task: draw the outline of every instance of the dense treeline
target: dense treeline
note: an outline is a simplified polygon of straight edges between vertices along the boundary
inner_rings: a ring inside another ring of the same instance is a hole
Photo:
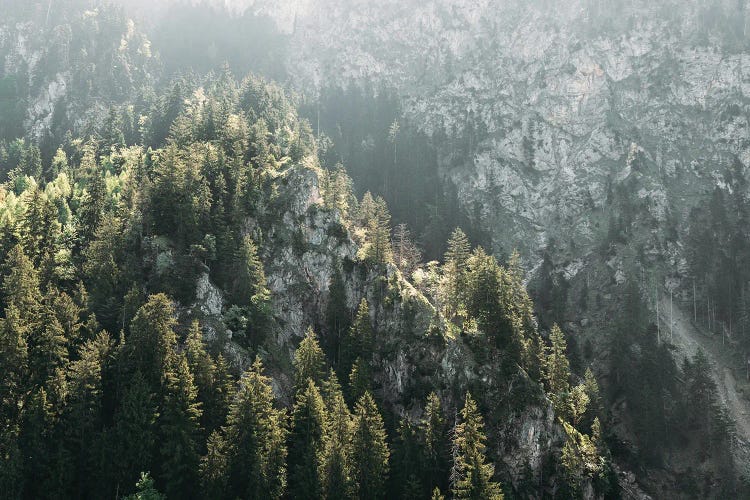
[[[91,135],[65,140],[48,161],[32,141],[14,140],[0,146],[4,183],[0,208],[0,254],[3,260],[0,354],[6,372],[1,389],[2,488],[11,497],[107,497],[130,494],[137,484],[143,495],[160,490],[172,499],[199,495],[208,498],[308,497],[343,498],[421,497],[502,498],[502,491],[487,452],[481,407],[497,422],[510,392],[522,408],[538,383],[546,385],[569,439],[554,470],[564,471],[571,497],[586,480],[609,477],[609,468],[584,464],[608,463],[590,379],[585,402],[574,386],[557,333],[548,352],[537,331],[517,255],[504,267],[480,248],[473,250],[461,229],[452,232],[442,264],[421,265],[421,253],[404,224],[392,231],[387,203],[367,193],[358,201],[345,170],[317,167],[318,149],[309,124],[296,118],[294,107],[280,88],[250,77],[239,84],[226,72],[199,83],[181,78],[156,95],[134,129],[127,106],[113,109]],[[419,419],[399,418],[380,403],[372,378],[377,330],[372,325],[368,301],[363,298],[355,312],[348,310],[340,272],[334,274],[322,343],[311,331],[295,351],[293,405],[285,409],[275,396],[260,357],[238,377],[235,365],[223,356],[227,338],[205,344],[202,323],[183,306],[193,302],[196,279],[205,272],[226,294],[223,322],[233,333],[232,341],[252,356],[269,351],[277,328],[261,259],[278,194],[274,183],[289,168],[312,168],[320,180],[324,209],[335,211],[359,248],[356,265],[384,274],[375,300],[389,300],[385,271],[391,266],[410,277],[435,306],[434,335],[465,338],[495,382],[469,388],[479,399],[456,387],[426,396]],[[260,230],[247,235],[243,228],[248,216],[260,220]],[[451,419],[445,405],[462,411]]]

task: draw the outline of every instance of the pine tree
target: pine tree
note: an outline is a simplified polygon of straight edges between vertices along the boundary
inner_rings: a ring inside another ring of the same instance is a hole
[[[20,222],[21,239],[26,253],[39,271],[42,284],[50,283],[55,277],[56,264],[55,260],[61,237],[61,227],[58,221],[58,209],[37,186],[26,197],[26,209]]]
[[[230,280],[232,302],[250,311],[251,320],[249,324],[253,329],[248,332],[251,346],[257,347],[265,338],[268,329],[271,316],[270,307],[270,293],[268,289],[262,262],[258,254],[258,248],[250,237],[245,236],[235,257],[233,274]]]
[[[207,450],[206,455],[201,458],[199,470],[201,486],[204,498],[220,499],[225,497],[228,485],[228,470],[226,444],[224,439],[219,431],[213,431],[209,436],[207,442]]]
[[[19,316],[18,309],[12,305],[5,308],[5,318],[0,321],[0,364],[5,372],[0,379],[0,422],[5,422],[8,426],[17,421],[19,410],[19,403],[28,383],[29,370],[28,361],[28,348],[26,340],[28,335],[28,326]],[[3,431],[1,424],[0,431]]]
[[[469,241],[465,233],[460,228],[456,228],[451,235],[448,241],[448,248],[444,257],[445,266],[454,273],[460,273],[466,270],[467,265],[471,249]]]
[[[391,491],[389,496],[397,496],[404,499],[424,498],[426,490],[421,480],[423,475],[424,463],[419,430],[408,418],[402,416],[397,431],[397,438],[393,448],[391,459],[393,473],[392,484],[397,486],[396,491]]]
[[[103,333],[96,338],[85,343],[79,350],[76,360],[69,364],[69,398],[63,424],[66,431],[66,448],[70,456],[68,472],[68,486],[72,497],[80,498],[97,491],[102,479],[98,458],[102,452],[103,406],[103,375],[112,351],[112,342],[107,334]]]
[[[0,486],[5,496],[10,500],[20,499],[23,491],[24,479],[23,464],[21,450],[19,449],[18,438],[19,431],[17,422],[3,421],[0,425]]]
[[[9,252],[3,265],[5,272],[2,283],[2,294],[5,307],[14,307],[24,321],[28,324],[34,323],[40,307],[42,298],[39,288],[39,279],[38,274],[31,261],[26,255],[20,245],[16,245]]]
[[[355,494],[358,499],[375,499],[382,498],[385,494],[385,486],[389,469],[389,450],[382,418],[371,394],[367,391],[359,400],[355,406],[354,428],[352,442],[352,477]]]
[[[379,196],[374,202],[373,210],[367,222],[367,242],[369,245],[366,254],[366,258],[375,265],[383,265],[392,261],[392,249],[390,244],[391,236],[390,222],[391,218],[386,202]]]
[[[450,467],[449,429],[440,400],[436,393],[432,392],[428,396],[425,406],[423,418],[420,423],[420,429],[423,442],[424,462],[423,483],[430,488],[435,487],[445,491],[449,486],[448,482]]]
[[[212,407],[212,400],[214,385],[215,370],[216,370],[213,360],[207,351],[205,345],[202,332],[198,321],[194,320],[191,324],[186,339],[184,352],[197,389],[197,400],[200,402],[202,411],[201,422],[204,429],[208,415],[213,411]]]
[[[371,374],[368,363],[362,358],[358,357],[353,364],[351,372],[349,376],[348,397],[349,401],[353,402],[356,401],[366,393],[371,390]]]
[[[320,347],[318,343],[317,337],[311,328],[308,328],[305,337],[300,343],[295,353],[293,362],[294,368],[295,388],[298,391],[306,387],[308,380],[312,380],[314,384],[319,386],[323,380],[325,372],[325,355]]]
[[[461,418],[461,423],[457,424],[454,431],[454,461],[452,475],[452,494],[455,499],[501,500],[503,496],[500,484],[493,481],[494,467],[491,463],[486,463],[484,425],[476,403],[467,392],[464,407],[460,412]]]
[[[569,381],[570,377],[570,371],[569,362],[566,354],[567,344],[564,334],[557,325],[553,325],[550,334],[550,345],[547,349],[544,365],[544,375],[548,390],[554,399],[561,396],[569,391],[570,387]]]
[[[40,323],[34,325],[28,338],[29,350],[29,360],[33,383],[43,385],[56,369],[63,367],[67,364],[68,358],[67,340],[63,329],[51,308],[45,305],[41,309]]]
[[[262,374],[262,365],[259,357],[241,380],[239,390],[230,410],[226,430],[229,496],[244,498],[266,498],[275,499],[283,497],[286,487],[286,472],[285,465],[287,450],[285,445],[287,432],[285,423],[286,415],[284,411],[275,409],[273,405],[273,394],[269,379]]]
[[[155,488],[154,481],[150,476],[149,473],[141,473],[140,479],[136,484],[136,491],[135,493],[124,498],[124,500],[166,500],[166,497]]]
[[[139,370],[130,379],[124,391],[119,407],[114,415],[113,444],[113,452],[118,458],[113,465],[116,470],[114,474],[118,485],[117,489],[132,484],[137,480],[142,469],[151,465],[152,456],[156,440],[154,424],[156,420],[157,412],[156,403],[146,380]]]
[[[322,392],[326,408],[327,415],[321,461],[321,474],[323,481],[323,488],[325,499],[337,500],[349,498],[351,486],[350,481],[350,467],[352,427],[352,417],[344,399],[342,391],[334,372],[331,370],[328,378],[323,384]]]
[[[323,448],[324,431],[326,423],[325,408],[322,397],[317,387],[311,378],[307,378],[306,384],[298,389],[292,415],[292,424],[289,441],[289,480],[290,488],[289,492],[292,498],[322,498],[323,479],[320,474],[321,466],[320,461]]]
[[[245,236],[243,239],[235,257],[235,266],[232,287],[232,297],[233,303],[243,306],[248,306],[255,300],[267,300],[268,291],[262,262],[258,254],[258,248],[250,236]]]
[[[197,390],[185,356],[181,355],[177,359],[173,368],[169,370],[166,376],[166,394],[159,419],[159,431],[162,457],[161,468],[167,496],[171,498],[184,498],[190,496],[198,485],[197,474],[199,461],[198,448],[198,439],[200,431],[199,419],[202,413],[197,397]]]
[[[329,295],[326,310],[327,335],[323,336],[324,347],[327,352],[329,359],[332,359],[336,368],[341,362],[341,355],[340,350],[345,337],[351,324],[351,314],[348,307],[344,280],[340,268],[338,264],[334,264],[329,285]]]
[[[411,234],[406,224],[402,223],[394,227],[393,246],[394,261],[405,277],[410,278],[412,274],[418,266],[421,260],[421,252],[412,239]]]
[[[206,429],[217,429],[226,422],[230,407],[237,390],[237,385],[235,379],[230,372],[228,363],[224,359],[223,355],[220,354],[216,357],[212,396],[212,404],[213,410],[210,415],[210,420]]]
[[[451,317],[457,312],[462,300],[462,295],[466,288],[466,280],[467,268],[470,252],[470,245],[468,239],[465,234],[460,228],[456,228],[453,232],[448,242],[448,248],[444,257],[444,279],[446,283],[446,316]]]
[[[348,332],[342,347],[342,360],[340,368],[340,373],[349,374],[356,359],[360,357],[366,360],[370,359],[372,355],[373,341],[373,333],[370,318],[369,307],[367,301],[363,298],[358,307],[354,321]]]
[[[177,343],[174,327],[176,323],[174,306],[171,301],[164,293],[150,296],[147,302],[138,311],[131,324],[128,340],[129,357],[132,371],[141,371],[150,386],[155,390],[162,387],[176,350]]]
[[[47,399],[45,388],[38,388],[31,396],[25,409],[21,426],[20,449],[23,458],[24,476],[29,479],[25,486],[25,495],[30,498],[38,498],[46,496],[55,483],[54,478],[53,452],[54,438],[53,432],[54,419],[51,406]]]

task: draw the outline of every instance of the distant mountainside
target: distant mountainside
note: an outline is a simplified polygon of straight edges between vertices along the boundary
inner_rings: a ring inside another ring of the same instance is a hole
[[[0,164],[20,167],[32,161],[30,143],[39,143],[42,164],[49,165],[61,143],[81,162],[85,137],[99,144],[105,157],[114,144],[139,145],[146,151],[204,141],[229,149],[231,133],[260,121],[245,101],[240,102],[230,73],[258,73],[283,85],[260,93],[266,120],[278,122],[273,139],[279,147],[251,208],[235,231],[259,240],[276,322],[265,351],[276,389],[285,404],[291,404],[291,355],[308,325],[319,329],[324,344],[331,333],[326,317],[334,269],[342,268],[344,309],[352,316],[361,298],[379,304],[370,311],[381,334],[374,376],[381,400],[398,416],[419,413],[425,386],[440,385],[453,406],[459,392],[481,380],[490,400],[507,388],[510,399],[530,397],[516,408],[492,407],[489,418],[492,453],[503,479],[521,496],[536,485],[557,492],[557,478],[541,484],[568,441],[550,401],[524,365],[510,384],[495,371],[506,355],[502,349],[487,359],[474,342],[478,322],[496,320],[494,313],[476,319],[446,302],[441,264],[373,268],[362,262],[371,229],[353,214],[348,222],[325,199],[341,163],[354,181],[353,194],[383,195],[396,222],[407,222],[429,260],[444,258],[447,238],[458,225],[502,262],[528,270],[525,285],[535,302],[533,331],[549,349],[554,324],[563,326],[574,381],[582,381],[588,367],[602,383],[607,444],[624,497],[642,497],[640,486],[658,498],[717,497],[739,491],[750,446],[745,414],[750,408],[744,372],[750,339],[750,4],[747,0],[568,0],[381,0],[264,0],[199,2],[120,0],[121,11],[91,0],[9,2],[0,22]],[[244,321],[209,271],[189,278],[197,283],[195,306],[214,341]],[[172,266],[194,255],[155,233],[147,267]],[[238,365],[248,364],[250,351],[237,339],[225,349]],[[590,480],[585,492],[590,498],[607,488]],[[153,277],[142,286],[157,292],[162,283]],[[308,150],[286,165],[301,143]],[[441,331],[439,346],[427,332]]]

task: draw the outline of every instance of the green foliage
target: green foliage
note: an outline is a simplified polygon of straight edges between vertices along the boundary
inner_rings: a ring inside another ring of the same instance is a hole
[[[323,483],[323,491],[326,498],[335,499],[349,498],[351,483],[351,441],[353,429],[352,417],[344,399],[340,386],[336,378],[335,372],[331,371],[328,378],[324,383],[322,391],[325,403],[327,416],[322,449],[320,471]]]
[[[148,473],[141,473],[141,477],[136,484],[137,492],[126,497],[125,500],[164,500],[167,498],[157,490],[154,485],[154,481]]]
[[[190,496],[198,485],[197,470],[199,459],[198,451],[199,447],[198,442],[200,426],[199,422],[202,412],[197,397],[197,390],[185,355],[179,355],[166,375],[166,392],[158,422],[160,439],[161,467],[166,493],[169,497],[178,498]]]
[[[292,415],[292,422],[289,440],[289,476],[290,488],[289,493],[292,498],[322,498],[322,491],[324,480],[320,473],[323,468],[321,463],[323,448],[323,441],[326,423],[326,412],[322,396],[312,378],[306,378],[306,384],[298,389]]]
[[[385,485],[389,470],[389,459],[390,453],[382,418],[371,394],[367,391],[357,402],[355,406],[351,456],[352,460],[352,468],[351,472],[355,497],[361,499],[373,499],[382,498],[385,493]]]
[[[318,342],[317,337],[310,327],[304,339],[300,343],[295,353],[293,365],[294,365],[295,386],[297,391],[303,389],[307,384],[309,380],[318,386],[322,383],[324,376],[326,363],[324,354]]]
[[[287,483],[286,458],[287,454],[286,441],[287,436],[285,411],[275,409],[273,405],[273,395],[270,385],[270,380],[261,373],[263,369],[260,359],[256,359],[250,370],[243,375],[238,392],[230,408],[225,431],[228,497],[265,498],[281,498],[285,492]]]
[[[450,445],[449,426],[439,397],[433,392],[428,395],[424,410],[424,414],[420,426],[420,431],[423,442],[424,465],[423,476],[423,484],[431,488],[447,491],[449,485],[448,480],[450,473],[450,458],[451,452]]]
[[[360,302],[353,322],[342,344],[341,351],[341,360],[339,373],[349,374],[357,358],[362,358],[365,363],[371,357],[374,338],[370,317],[369,306],[366,299],[363,298]]]
[[[567,344],[564,334],[557,325],[553,325],[550,335],[550,345],[547,349],[544,365],[544,377],[549,392],[555,401],[563,397],[567,394],[570,388],[570,368],[568,359],[566,354]]]
[[[503,496],[500,484],[493,481],[494,467],[491,463],[486,463],[484,424],[475,402],[469,393],[467,393],[464,406],[461,412],[461,422],[454,428],[454,460],[452,476],[453,480],[452,489],[453,497],[459,499],[494,499],[501,500]]]
[[[154,389],[161,388],[166,382],[165,378],[173,362],[177,343],[174,327],[176,323],[174,307],[172,302],[165,294],[158,294],[150,297],[146,303],[138,311],[131,324],[127,346],[130,368],[134,371],[140,371],[144,376],[148,384]]]
[[[341,350],[344,339],[349,329],[351,321],[351,314],[348,307],[347,302],[345,286],[341,270],[338,265],[334,265],[329,285],[329,294],[328,301],[325,313],[326,317],[327,334],[323,339],[323,344],[329,358],[333,360],[336,367],[342,362]]]

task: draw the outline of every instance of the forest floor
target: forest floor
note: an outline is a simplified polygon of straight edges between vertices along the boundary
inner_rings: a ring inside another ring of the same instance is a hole
[[[746,474],[750,472],[750,402],[743,396],[747,385],[745,367],[739,364],[736,349],[719,334],[711,335],[700,326],[695,324],[691,314],[688,314],[675,303],[671,309],[669,296],[661,299],[659,316],[662,340],[671,342],[679,352],[678,363],[685,357],[692,357],[700,348],[704,351],[711,365],[713,378],[717,385],[720,400],[727,408],[735,423],[736,441],[734,452],[736,462],[744,468]]]

